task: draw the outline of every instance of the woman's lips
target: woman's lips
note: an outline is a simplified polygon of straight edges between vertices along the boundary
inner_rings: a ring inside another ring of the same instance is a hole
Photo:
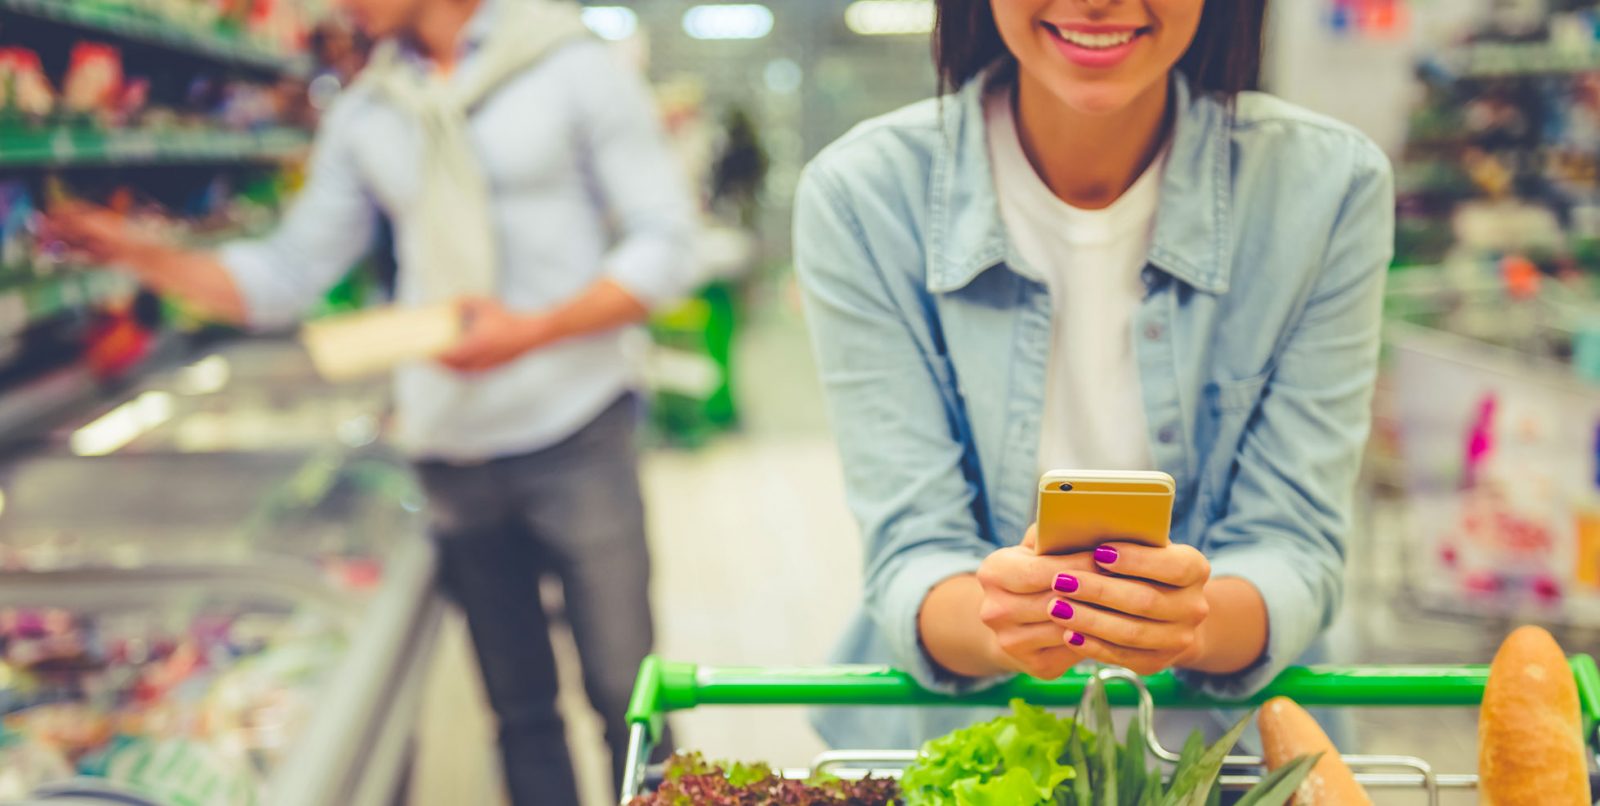
[[[1059,25],[1043,23],[1052,41],[1065,58],[1079,66],[1094,69],[1107,69],[1117,66],[1127,59],[1147,31],[1143,28],[1127,26],[1087,25]]]

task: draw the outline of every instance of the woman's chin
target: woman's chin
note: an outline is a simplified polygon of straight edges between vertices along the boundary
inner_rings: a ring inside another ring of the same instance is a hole
[[[1097,82],[1090,84],[1079,81],[1072,81],[1064,86],[1057,81],[1054,95],[1069,108],[1082,115],[1089,116],[1114,116],[1132,106],[1139,93],[1125,86],[1120,82]]]

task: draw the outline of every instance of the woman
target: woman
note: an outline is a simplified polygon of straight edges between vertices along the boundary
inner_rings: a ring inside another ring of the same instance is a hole
[[[797,197],[796,258],[854,509],[867,543],[864,611],[842,643],[842,661],[896,664],[936,691],[968,690],[1017,672],[1053,679],[1087,659],[1147,673],[1174,668],[1190,682],[1220,695],[1246,695],[1313,649],[1339,608],[1346,533],[1376,365],[1382,286],[1392,247],[1392,183],[1386,158],[1365,138],[1348,127],[1255,92],[1266,0],[938,0],[936,64],[952,94],[867,122],[827,149],[807,168]],[[1072,557],[1036,557],[1030,548],[1038,473],[1051,467],[1164,470],[1178,482],[1169,549],[1118,543]],[[906,747],[971,717],[929,712],[898,719],[831,713],[819,725],[834,744]]]

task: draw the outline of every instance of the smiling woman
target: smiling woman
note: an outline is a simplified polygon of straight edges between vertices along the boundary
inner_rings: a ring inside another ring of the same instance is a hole
[[[1382,285],[1392,248],[1392,191],[1388,161],[1367,139],[1347,127],[1256,92],[1266,0],[938,0],[935,51],[940,76],[954,94],[867,122],[819,155],[805,172],[796,200],[795,254],[853,506],[868,545],[862,616],[842,641],[841,661],[900,665],[929,687],[959,692],[1016,672],[1054,679],[1085,659],[1149,673],[1174,667],[1195,686],[1233,697],[1258,689],[1286,665],[1315,655],[1342,593],[1344,545],[1375,373]],[[1163,472],[1175,480],[1170,546],[1135,545],[1109,527],[1093,549],[1054,557],[1034,551],[1038,474],[1057,468]],[[854,746],[909,746],[972,718],[946,711],[866,719],[838,711],[818,723],[827,740]]]
[[[996,23],[997,15],[1009,20],[1045,14],[1052,5],[1087,16],[1144,16],[1145,20],[1131,22],[1133,30],[1149,30],[1156,19],[1169,28],[1180,28],[1187,18],[1188,31],[1170,31],[1166,38],[1169,58],[1150,57],[1156,73],[1163,74],[1174,64],[1200,89],[1228,94],[1255,88],[1259,71],[1267,0],[1152,0],[1146,3],[1050,3],[1043,0],[940,0],[939,24],[935,34],[936,61],[942,79],[951,90],[964,84],[1004,54],[1011,53],[1020,60],[1043,47],[1028,47],[1014,29],[1006,31],[1004,38]],[[1042,17],[1039,25],[1053,25],[1061,21]],[[1116,23],[1126,32],[1130,24],[1123,21]]]

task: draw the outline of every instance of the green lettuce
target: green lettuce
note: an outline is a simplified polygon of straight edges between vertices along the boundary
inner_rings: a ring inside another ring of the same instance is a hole
[[[1152,763],[1144,743],[1145,724],[1137,714],[1130,722],[1125,741],[1118,741],[1104,689],[1094,691],[1077,719],[1056,717],[1044,709],[1013,699],[1011,714],[959,730],[925,744],[916,762],[906,769],[900,782],[904,806],[1207,806],[1220,802],[1218,779],[1226,756],[1249,723],[1247,715],[1218,741],[1208,746],[1197,731],[1189,737],[1170,776],[1162,776],[1162,765]],[[1310,772],[1318,757],[1301,758],[1267,776],[1240,801],[1241,806],[1283,806]]]
[[[1077,728],[1073,720],[1054,716],[1041,708],[1014,699],[1011,714],[962,729],[926,743],[918,762],[907,770],[901,780],[901,790],[907,806],[1029,806],[1033,804],[1054,804],[1056,788],[1077,774],[1073,766],[1065,761],[1068,738]]]

